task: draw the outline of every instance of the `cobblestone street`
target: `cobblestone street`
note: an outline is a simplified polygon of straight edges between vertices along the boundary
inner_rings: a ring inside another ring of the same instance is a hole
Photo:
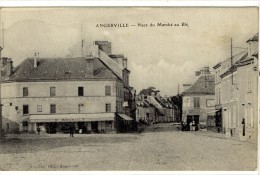
[[[199,134],[199,132],[180,132],[171,124],[165,124],[150,127],[142,134],[101,134],[77,135],[73,138],[69,138],[68,134],[41,135],[39,136],[31,134],[24,135],[19,138],[13,138],[1,144],[0,147],[1,170],[61,170],[146,170],[150,171],[155,170],[159,171],[166,170],[188,170],[186,171],[195,170],[255,170],[257,157],[257,145],[232,139],[227,139],[219,137],[215,137],[216,133]]]

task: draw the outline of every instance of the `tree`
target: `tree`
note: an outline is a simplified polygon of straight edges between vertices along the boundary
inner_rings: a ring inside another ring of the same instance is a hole
[[[139,93],[139,95],[146,95],[144,96],[149,95],[150,95],[154,92],[156,96],[160,91],[158,89],[157,91],[155,87],[149,87],[146,89],[142,89]]]

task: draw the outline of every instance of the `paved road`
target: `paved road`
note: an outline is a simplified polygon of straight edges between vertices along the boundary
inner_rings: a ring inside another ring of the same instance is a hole
[[[0,147],[0,168],[3,170],[67,170],[158,170],[156,171],[168,170],[254,170],[256,166],[257,146],[255,144],[233,140],[214,137],[214,134],[200,135],[195,132],[182,132],[178,131],[170,124],[153,126],[141,134],[103,134],[77,135],[73,138],[69,138],[68,135],[50,135],[29,137],[30,135],[3,143]]]

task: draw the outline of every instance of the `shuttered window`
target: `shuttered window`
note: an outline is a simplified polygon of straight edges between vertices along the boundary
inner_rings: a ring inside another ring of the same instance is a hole
[[[200,108],[200,98],[198,97],[194,97],[194,108]]]

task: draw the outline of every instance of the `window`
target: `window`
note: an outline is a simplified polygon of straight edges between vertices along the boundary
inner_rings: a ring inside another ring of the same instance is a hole
[[[198,97],[194,97],[194,108],[200,108],[200,98]]]
[[[78,96],[84,96],[84,87],[78,87]]]
[[[111,105],[112,104],[108,103],[106,105],[106,112],[111,112]]]
[[[56,96],[56,87],[50,87],[50,94],[51,98],[52,96]]]
[[[56,113],[56,105],[55,104],[51,104],[50,107],[50,113]]]
[[[29,106],[27,105],[23,105],[23,114],[29,114]]]
[[[85,104],[78,104],[78,113],[82,113],[84,105]]]
[[[29,96],[28,95],[28,87],[23,87],[23,97]]]
[[[37,112],[42,112],[42,105],[37,105]]]
[[[110,94],[111,96],[111,86],[105,86],[105,95],[109,96]]]
[[[10,106],[12,106],[12,103],[10,103]]]

